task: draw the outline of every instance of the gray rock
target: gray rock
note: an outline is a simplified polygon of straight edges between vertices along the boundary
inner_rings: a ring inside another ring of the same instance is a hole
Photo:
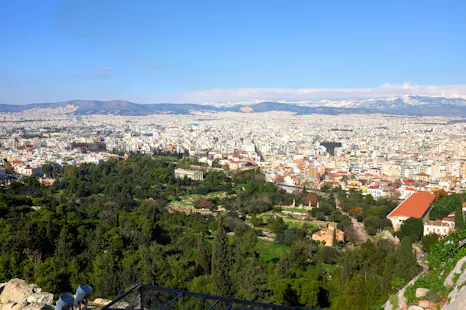
[[[0,296],[0,303],[25,303],[28,296],[32,295],[32,294],[37,292],[41,292],[41,289],[35,285],[26,283],[24,280],[18,279],[12,279],[6,283]]]
[[[437,294],[433,292],[429,291],[426,296],[427,299],[433,302],[437,303],[441,301],[441,297]]]
[[[458,261],[454,268],[449,274],[445,280],[444,282],[444,286],[452,286],[455,284],[454,281],[455,274],[461,274],[462,272],[462,270],[461,269],[463,264],[466,263],[466,257],[464,257]],[[457,285],[459,285],[458,283]]]
[[[464,305],[466,305],[466,286],[465,286],[461,288],[461,289],[458,293],[455,299],[456,300],[452,300],[451,303],[441,309],[446,310],[459,310],[464,309]]]
[[[419,306],[413,305],[411,306],[410,307],[409,305],[408,310],[423,310],[425,309]]]
[[[52,293],[42,292],[38,293],[33,293],[32,295],[28,296],[26,300],[28,303],[45,304],[52,305],[53,303],[53,297],[54,297]]]
[[[420,298],[426,296],[429,291],[428,289],[424,288],[417,288],[416,291],[416,298]]]
[[[458,286],[460,286],[464,284],[465,282],[466,284],[466,270],[462,272],[457,281],[455,285]]]

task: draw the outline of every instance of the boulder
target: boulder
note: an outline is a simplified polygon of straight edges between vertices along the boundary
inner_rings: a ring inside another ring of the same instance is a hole
[[[92,301],[92,303],[100,306],[106,306],[109,302],[110,304],[111,300],[107,300],[102,298],[96,298],[96,299]]]
[[[21,310],[52,310],[55,309],[51,306],[44,304],[39,304],[35,303],[33,304],[29,304]]]
[[[45,304],[52,305],[53,303],[53,297],[54,297],[52,293],[42,292],[38,293],[33,293],[32,295],[28,296],[26,300],[28,303],[41,304]]]
[[[455,310],[464,309],[464,305],[466,305],[466,285],[459,290],[459,291],[454,300],[452,300],[450,304],[446,305],[441,309],[443,310]]]
[[[411,306],[410,307],[409,305],[408,310],[423,310],[425,309],[419,306],[413,305]]]
[[[97,298],[90,303],[100,306],[105,306],[112,301],[100,298]],[[125,302],[117,302],[117,303],[113,305],[117,308],[128,308],[129,306],[129,304]]]
[[[420,300],[418,303],[419,306],[425,308],[429,308],[430,304],[431,303],[427,300]]]
[[[41,289],[37,286],[33,284],[27,284],[24,280],[18,279],[12,279],[6,283],[0,296],[0,303],[22,303],[26,302],[27,297],[34,293],[41,292]]]
[[[437,294],[433,292],[429,291],[426,296],[427,299],[435,303],[439,303],[441,301],[441,297]]]
[[[428,289],[424,288],[417,288],[416,291],[416,298],[420,298],[426,296],[429,291]]]
[[[5,304],[0,304],[0,310],[20,310],[24,308],[28,304],[24,303],[7,303]]]

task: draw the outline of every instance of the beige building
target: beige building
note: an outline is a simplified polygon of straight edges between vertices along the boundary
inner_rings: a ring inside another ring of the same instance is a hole
[[[179,169],[175,169],[175,177],[178,178],[182,178],[186,177],[190,179],[195,180],[202,181],[203,179],[203,173],[202,171],[194,170],[190,170],[178,168]]]
[[[313,234],[312,236],[312,240],[318,241],[326,246],[332,246],[333,243],[334,231],[336,229],[336,238],[338,242],[343,242],[344,240],[344,232],[339,229],[337,229],[336,228],[336,223],[330,223],[328,227],[327,228],[323,228],[319,231]]]

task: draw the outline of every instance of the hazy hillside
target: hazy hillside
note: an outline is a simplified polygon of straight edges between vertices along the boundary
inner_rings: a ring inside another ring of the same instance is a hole
[[[148,104],[140,104],[122,100],[103,101],[91,100],[76,100],[52,103],[38,103],[23,105],[0,104],[0,112],[18,112],[35,108],[53,108],[64,107],[72,105],[77,108],[75,113],[80,115],[99,114],[130,115],[173,114],[188,114],[194,111],[210,111],[215,112],[226,111],[250,113],[258,112],[281,111],[302,114],[370,114],[379,113],[399,115],[434,116],[452,116],[466,117],[466,99],[460,98],[429,97],[421,96],[403,96],[394,98],[378,99],[298,102],[265,102],[246,104],[216,103],[211,105],[199,104],[178,104],[170,103]]]

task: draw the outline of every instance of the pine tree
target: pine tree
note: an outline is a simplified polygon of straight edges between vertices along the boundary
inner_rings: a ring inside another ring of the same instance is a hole
[[[333,230],[333,235],[332,246],[334,247],[338,245],[338,241],[336,236],[336,232],[337,228],[335,226]]]
[[[463,230],[465,227],[463,214],[462,209],[462,205],[461,203],[457,205],[455,213],[455,228],[459,230]]]
[[[211,262],[208,260],[210,260],[209,255],[206,249],[204,239],[202,233],[198,241],[196,252],[196,266],[199,273],[204,274],[208,274],[210,271],[210,266]]]
[[[419,269],[416,258],[415,253],[412,246],[412,242],[411,238],[404,238],[401,242],[399,246],[396,251],[396,264],[393,271],[393,277],[401,279],[408,281],[414,277],[417,273]]]
[[[70,260],[73,253],[73,236],[70,232],[66,226],[61,230],[58,238],[56,244],[55,255],[55,260],[57,271],[61,272],[65,269]]]
[[[213,241],[212,250],[212,275],[213,293],[217,295],[226,296],[233,296],[232,287],[232,281],[229,274],[230,266],[230,255],[228,239],[224,229],[222,217],[219,217],[219,221],[216,235]]]

